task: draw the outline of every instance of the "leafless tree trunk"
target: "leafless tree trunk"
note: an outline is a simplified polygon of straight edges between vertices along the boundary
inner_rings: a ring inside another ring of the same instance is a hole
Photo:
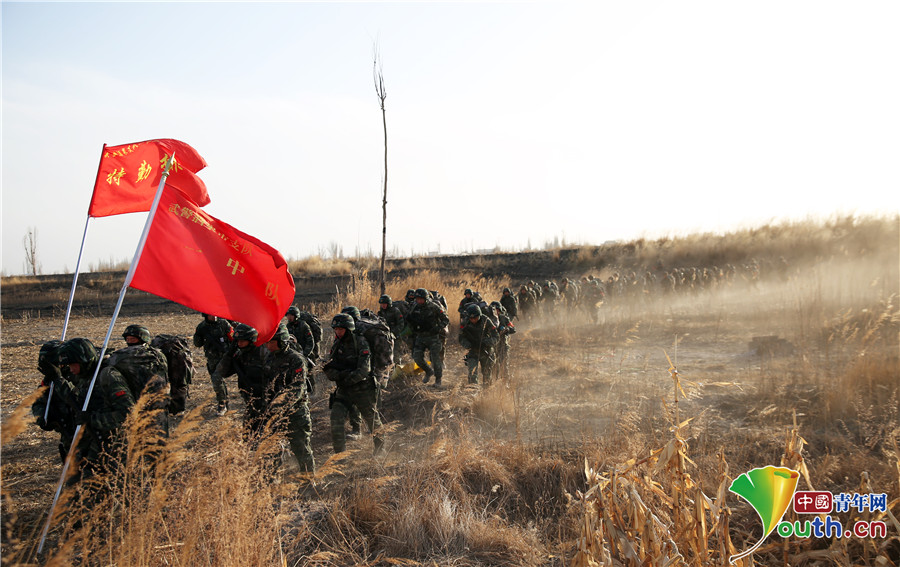
[[[384,141],[384,163],[383,186],[383,199],[382,203],[383,213],[382,250],[380,269],[380,294],[383,295],[386,289],[385,278],[386,244],[387,195],[387,179],[388,173],[387,150],[387,135],[385,105],[386,93],[377,42],[373,48],[373,74],[376,93],[379,98],[383,121]]]
[[[26,271],[31,275],[38,275],[41,270],[41,266],[37,259],[37,232],[36,227],[29,227],[26,234],[23,238],[23,242],[26,258]]]

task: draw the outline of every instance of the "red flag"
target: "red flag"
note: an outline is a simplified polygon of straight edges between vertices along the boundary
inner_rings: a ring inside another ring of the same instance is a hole
[[[130,287],[146,291],[202,312],[245,323],[255,328],[259,334],[258,344],[264,343],[273,336],[287,309],[293,301],[295,293],[294,281],[281,254],[268,245],[207,214],[179,192],[166,185],[149,231]]]
[[[161,176],[170,157],[175,153],[175,163],[170,170],[167,183],[183,192],[194,202],[203,207],[210,202],[204,182],[195,174],[207,165],[204,159],[188,144],[172,139],[158,139],[117,146],[104,146],[88,214],[93,217],[98,217],[135,212],[149,211],[160,182]]]

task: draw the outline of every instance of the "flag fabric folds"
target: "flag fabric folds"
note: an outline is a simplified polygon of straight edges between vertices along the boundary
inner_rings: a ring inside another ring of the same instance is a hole
[[[168,161],[174,153],[176,163],[171,167],[166,183],[185,193],[191,200],[202,207],[210,202],[205,183],[195,174],[207,165],[205,161],[194,148],[183,142],[172,139],[159,139],[114,146],[104,146],[88,214],[91,218],[136,212],[149,211]]]
[[[268,341],[274,334],[295,294],[295,285],[283,256],[274,248],[206,213],[182,194],[167,184],[164,189],[130,286],[166,298],[193,309],[250,325],[259,332],[258,345]]]

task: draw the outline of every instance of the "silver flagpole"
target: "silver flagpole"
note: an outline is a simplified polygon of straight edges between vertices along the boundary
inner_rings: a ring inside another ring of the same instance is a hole
[[[88,214],[85,226],[77,261],[71,289],[66,312],[61,336],[61,340],[65,341],[66,334],[72,307],[78,278],[80,271],[80,267],[88,229],[90,221],[92,217]]]
[[[133,259],[121,290],[107,333],[104,340],[96,367],[85,397],[82,412],[87,410],[94,386],[118,315],[124,300],[125,293],[136,271],[153,220],[171,167],[175,162],[175,155],[174,150],[163,172],[159,185]],[[37,553],[41,554],[52,520],[54,511],[60,495],[69,468],[71,463],[82,426],[80,423],[76,429],[74,438],[66,459],[57,489],[52,502],[42,533]]]

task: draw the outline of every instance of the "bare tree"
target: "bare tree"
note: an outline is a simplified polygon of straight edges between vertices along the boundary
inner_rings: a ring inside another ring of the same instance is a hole
[[[382,250],[380,269],[380,294],[383,295],[386,289],[385,280],[386,238],[387,196],[387,181],[388,173],[387,150],[387,135],[385,105],[386,92],[377,41],[373,47],[373,74],[376,93],[379,99],[383,122],[384,140],[384,163],[383,186],[383,199],[382,203],[383,213]]]
[[[36,227],[29,227],[23,239],[23,244],[26,257],[26,271],[31,275],[38,275],[41,270],[41,266],[37,259],[37,231]]]

